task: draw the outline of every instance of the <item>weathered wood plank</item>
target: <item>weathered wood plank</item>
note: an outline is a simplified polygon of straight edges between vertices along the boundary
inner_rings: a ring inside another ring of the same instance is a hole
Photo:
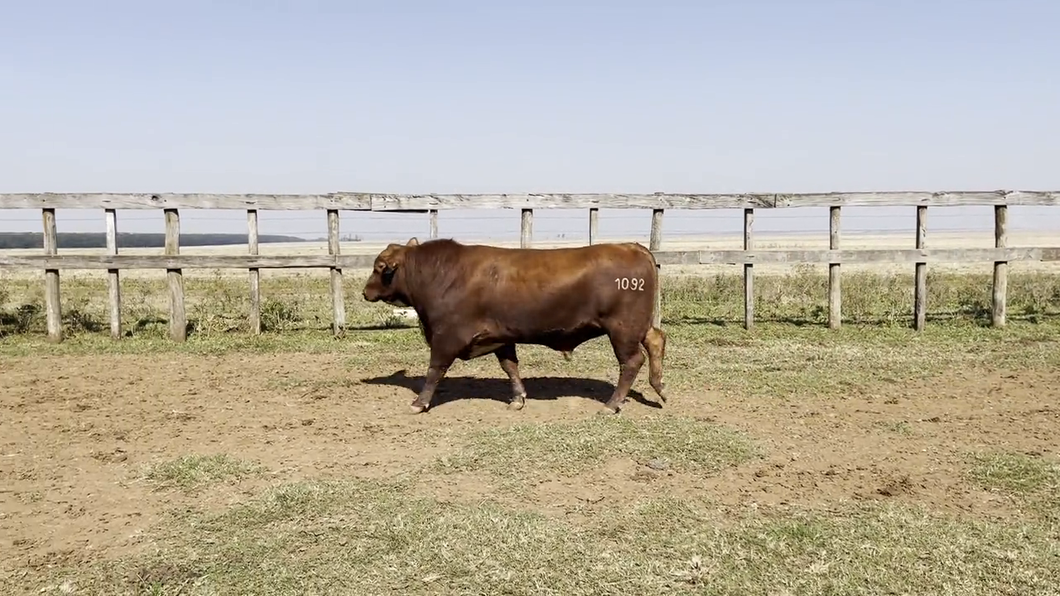
[[[370,210],[371,202],[369,196],[362,193],[347,193],[338,192],[323,194],[235,194],[213,193],[12,193],[0,194],[0,209],[35,209],[39,208],[68,209],[219,209],[311,210],[328,209],[351,210]]]
[[[754,302],[753,279],[753,263],[745,263],[743,267],[744,279],[744,328],[750,331],[754,325]],[[745,251],[749,251],[753,250],[753,231],[754,209],[744,209],[744,232],[743,247]]]
[[[523,248],[529,248],[532,246],[533,232],[533,209],[522,209],[521,213],[520,246]]]
[[[333,332],[335,336],[342,336],[346,327],[346,316],[344,300],[344,292],[342,274],[342,269],[337,266],[332,266],[330,276],[333,307]],[[340,255],[340,222],[338,210],[327,210],[328,236],[328,254],[334,257]]]
[[[661,193],[651,194],[581,193],[523,193],[501,194],[455,194],[422,194],[414,195],[384,194],[370,194],[372,211],[412,211],[430,209],[572,209],[605,208],[661,209],[684,208],[711,209],[724,208],[740,208],[748,206],[772,206],[774,195],[680,194]]]
[[[112,267],[108,272],[108,298],[111,338],[116,339],[121,339],[121,306],[120,283],[120,270]],[[105,210],[107,255],[114,256],[118,254],[117,241],[117,225],[116,210],[112,209]]]
[[[996,327],[1003,327],[1006,321],[1007,299],[1007,259],[997,259],[994,264],[993,277],[992,304],[992,324]],[[995,248],[1004,248],[1007,244],[1007,206],[998,204],[995,208]]]
[[[799,193],[525,193],[499,194],[397,194],[340,192],[317,194],[139,193],[0,193],[0,209],[158,209],[162,208],[197,209],[315,210],[320,209],[394,211],[429,211],[433,209],[486,209],[615,208],[708,209],[781,208],[824,206],[877,206],[902,205],[947,206],[974,205],[1019,205],[1060,206],[1060,191],[1006,190],[985,191],[910,191]]]
[[[803,193],[776,194],[774,208],[801,207],[851,206],[963,206],[1007,204],[1012,205],[1038,205],[1043,206],[1060,205],[1060,191],[1015,191],[996,190],[992,191],[942,191],[936,192],[920,191],[866,192]]]
[[[184,286],[182,268],[167,268],[167,273],[170,303],[169,328],[170,337],[175,341],[182,342],[186,340],[187,332],[187,322],[184,295]],[[165,225],[165,245],[164,252],[165,256],[179,256],[179,238],[180,232],[179,211],[175,209],[164,209]]]
[[[787,264],[800,263],[821,264],[833,262],[855,264],[882,263],[967,263],[1003,261],[1060,261],[1060,247],[1015,247],[1017,248],[919,249],[772,250],[659,251],[654,254],[660,265],[732,264]],[[162,255],[63,255],[55,256],[27,255],[11,256],[0,253],[0,267],[6,270],[29,269],[83,270],[120,269],[277,269],[310,268],[371,269],[375,255],[305,255],[301,256],[201,255],[166,256]]]
[[[652,215],[649,243],[649,248],[653,253],[661,251],[662,237],[662,228],[664,209],[654,209]],[[660,281],[657,285],[655,290],[653,314],[653,324],[656,328],[661,326],[661,298],[662,292],[660,271],[660,265],[656,262],[656,271],[657,277]]]
[[[59,270],[55,268],[45,269],[45,299],[47,338],[50,342],[57,343],[63,340],[61,299]],[[49,256],[57,255],[57,228],[55,212],[54,208],[46,208],[42,210],[43,230],[43,243],[44,255]]]
[[[868,192],[703,194],[671,193],[632,194],[606,193],[528,193],[494,194],[389,194],[366,193],[373,211],[419,211],[431,209],[581,209],[589,208],[694,209],[791,208],[795,207],[920,205],[945,206],[976,205],[1060,205],[1060,191],[994,191],[914,191]]]
[[[252,334],[261,334],[260,268],[254,267],[249,267],[249,297],[250,301],[248,317],[248,322]],[[257,209],[248,209],[247,213],[248,227],[248,254],[253,256],[259,254],[259,236],[258,213]]]
[[[829,319],[828,324],[830,329],[838,329],[841,325],[841,288],[840,263],[829,263],[829,270],[828,299],[829,305]],[[841,207],[833,205],[830,209],[829,240],[829,248],[833,251],[839,250],[840,236]]]
[[[599,233],[599,209],[594,207],[589,209],[589,221],[588,240],[588,244],[592,245],[598,241]]]
[[[923,261],[915,263],[914,312],[914,329],[922,332],[926,326],[927,294],[926,282],[927,264]],[[917,249],[926,249],[926,219],[928,206],[916,206],[916,221],[915,244]]]

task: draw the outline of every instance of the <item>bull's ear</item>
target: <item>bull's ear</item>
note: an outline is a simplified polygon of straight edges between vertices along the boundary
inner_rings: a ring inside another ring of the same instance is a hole
[[[413,247],[419,245],[419,240],[415,237],[411,237],[406,244],[406,246],[411,247]]]

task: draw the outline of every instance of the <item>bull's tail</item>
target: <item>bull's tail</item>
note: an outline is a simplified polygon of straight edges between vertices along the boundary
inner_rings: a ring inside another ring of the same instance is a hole
[[[646,255],[650,264],[650,274],[652,281],[651,287],[654,294],[652,313],[653,319],[657,316],[661,317],[661,313],[654,312],[661,307],[661,302],[659,299],[661,295],[661,283],[660,266],[653,252],[642,244],[638,243],[633,244]]]
[[[653,324],[649,328],[641,344],[647,353],[649,368],[649,384],[662,401],[666,402],[665,386],[662,380],[662,375],[667,339],[667,334],[661,329]],[[654,310],[660,307],[658,296],[661,291],[660,269],[659,264],[653,252],[647,247],[639,243],[634,243],[637,248],[646,254],[651,266],[652,287],[656,295],[653,299],[652,318],[658,315]]]
[[[651,326],[641,343],[647,352],[649,368],[649,384],[664,403],[667,399],[664,392],[665,386],[662,380],[663,363],[664,359],[667,339],[666,333],[658,327]]]

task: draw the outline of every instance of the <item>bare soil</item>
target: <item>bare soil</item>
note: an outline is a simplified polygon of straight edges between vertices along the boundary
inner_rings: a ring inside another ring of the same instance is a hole
[[[440,399],[471,395],[436,405],[427,415],[407,414],[419,378],[363,382],[379,373],[345,369],[341,355],[243,354],[217,357],[179,355],[38,357],[6,360],[0,378],[0,550],[9,569],[37,568],[72,558],[119,554],[150,546],[142,538],[153,524],[185,503],[222,507],[272,483],[337,475],[390,475],[440,455],[458,434],[477,428],[527,421],[574,420],[597,414],[599,403],[610,392],[608,385],[574,379],[565,387],[542,387],[527,370],[530,399],[521,412],[506,409],[507,383],[500,371],[490,381],[446,380]],[[581,478],[542,481],[531,494],[511,496],[523,505],[558,512],[571,512],[598,504],[604,496],[620,500],[662,491],[710,496],[722,506],[827,506],[850,500],[893,499],[984,517],[1011,515],[1006,498],[976,488],[964,479],[968,453],[987,448],[1055,455],[1060,424],[1060,372],[998,370],[955,372],[918,384],[901,383],[866,396],[798,400],[734,399],[710,392],[672,395],[662,411],[708,418],[748,433],[765,449],[766,456],[705,480],[618,457]],[[157,490],[141,479],[143,466],[195,453],[224,453],[263,464],[270,472],[245,482],[212,487],[204,495]],[[421,483],[422,490],[445,499],[472,498],[494,492],[489,479],[468,475],[444,475]],[[621,416],[642,416],[660,412],[631,400]],[[556,399],[534,399],[535,394],[556,393]],[[303,382],[311,374],[319,383]]]

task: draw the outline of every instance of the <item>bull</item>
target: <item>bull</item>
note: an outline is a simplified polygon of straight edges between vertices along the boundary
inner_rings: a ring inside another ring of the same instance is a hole
[[[523,409],[527,394],[519,373],[516,344],[537,344],[558,351],[568,360],[574,349],[584,342],[607,335],[619,366],[618,382],[601,413],[618,413],[647,356],[650,385],[662,402],[666,402],[662,373],[667,335],[652,323],[658,272],[654,255],[639,243],[612,243],[570,248],[530,249],[463,244],[451,239],[436,239],[420,243],[414,236],[404,244],[390,243],[377,256],[363,290],[364,300],[414,309],[431,355],[422,389],[409,406],[413,414],[427,410],[439,383],[457,358],[466,361],[493,353],[512,384],[509,409]]]

